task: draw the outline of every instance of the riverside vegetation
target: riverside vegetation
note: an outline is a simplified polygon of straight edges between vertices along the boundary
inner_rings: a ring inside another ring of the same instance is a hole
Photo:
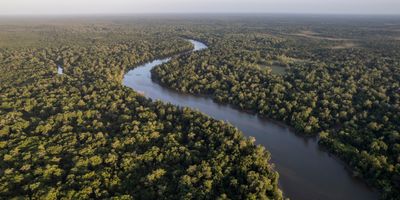
[[[278,187],[278,176],[269,160],[271,155],[262,147],[254,145],[253,139],[245,139],[237,129],[223,122],[214,120],[198,112],[159,102],[154,102],[121,85],[122,76],[130,68],[157,57],[165,57],[190,50],[192,46],[181,38],[194,38],[207,43],[209,49],[175,58],[170,62],[154,69],[153,77],[165,85],[181,92],[208,95],[222,103],[228,103],[263,116],[286,122],[301,134],[319,136],[321,145],[346,162],[354,174],[380,190],[383,199],[398,199],[400,184],[400,65],[400,43],[396,39],[399,29],[390,19],[350,21],[342,22],[338,19],[300,19],[284,21],[280,18],[240,17],[209,19],[205,18],[185,20],[132,19],[122,17],[116,21],[87,19],[65,21],[61,20],[0,22],[0,188],[0,196],[6,198],[86,199],[91,198],[136,199],[282,199],[282,193]],[[57,75],[57,65],[63,66],[65,75]]]
[[[190,50],[191,44],[177,37],[164,34],[140,23],[131,25],[119,25],[95,23],[56,24],[43,26],[37,22],[27,25],[1,25],[0,81],[0,199],[11,199],[23,198],[36,199],[241,199],[283,199],[277,184],[278,176],[269,162],[270,155],[262,147],[254,145],[252,139],[247,139],[235,128],[223,122],[212,119],[198,112],[159,102],[154,102],[121,85],[121,80],[126,68],[137,65],[155,57],[162,57]],[[64,67],[64,75],[57,75],[57,64]]]
[[[164,85],[185,93],[208,95],[218,102],[232,104],[241,109],[252,111],[262,116],[285,122],[291,126],[300,134],[318,136],[320,145],[346,162],[355,176],[363,179],[380,190],[384,199],[398,199],[400,194],[400,44],[394,37],[399,34],[396,30],[400,25],[384,25],[386,19],[375,20],[361,19],[343,21],[339,19],[303,20],[286,21],[284,25],[271,20],[257,20],[253,19],[220,27],[208,26],[190,29],[191,37],[197,38],[205,42],[210,48],[204,51],[177,58],[153,70],[153,77]]]

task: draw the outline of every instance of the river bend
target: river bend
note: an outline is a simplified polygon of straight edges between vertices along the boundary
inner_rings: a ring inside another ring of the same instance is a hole
[[[221,105],[214,102],[211,98],[194,96],[180,93],[164,87],[151,80],[151,69],[158,65],[168,62],[171,58],[157,59],[148,63],[139,66],[125,74],[123,81],[124,85],[131,88],[149,98],[171,103],[178,106],[189,107],[193,109],[198,110],[216,119],[227,121],[239,129],[247,136],[252,136],[256,138],[256,143],[265,146],[272,156],[271,160],[275,165],[280,176],[279,181],[280,186],[283,191],[285,196],[295,200],[339,200],[354,199],[367,200],[378,199],[378,195],[363,183],[359,180],[352,177],[348,171],[346,171],[343,163],[320,149],[315,138],[306,138],[298,136],[286,126],[269,120],[261,118],[253,114],[242,112],[228,105]],[[206,49],[207,46],[199,41],[189,40],[194,46],[192,53]]]

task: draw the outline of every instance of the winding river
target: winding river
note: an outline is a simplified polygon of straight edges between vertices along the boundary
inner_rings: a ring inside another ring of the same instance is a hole
[[[158,59],[131,70],[124,76],[123,84],[148,97],[154,100],[159,100],[181,106],[189,107],[200,111],[216,119],[227,121],[241,130],[247,136],[252,136],[256,138],[256,142],[266,147],[272,156],[272,161],[275,165],[277,170],[280,175],[280,186],[283,191],[285,196],[295,200],[334,200],[359,199],[361,200],[378,199],[378,194],[372,190],[359,180],[354,179],[345,168],[343,163],[320,149],[315,138],[306,138],[298,136],[286,126],[266,119],[260,118],[255,115],[240,111],[228,105],[221,105],[214,102],[209,98],[182,94],[161,86],[151,80],[151,69],[156,66],[169,61],[171,58],[166,59]],[[193,51],[198,51],[208,48],[203,43],[193,40],[189,40],[195,47]]]

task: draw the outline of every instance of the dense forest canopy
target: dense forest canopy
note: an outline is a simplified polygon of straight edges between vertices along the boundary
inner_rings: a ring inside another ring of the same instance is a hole
[[[147,99],[121,84],[124,73],[141,63],[160,57],[164,57],[187,51],[194,47],[183,38],[194,38],[206,43],[210,49],[177,57],[153,70],[153,78],[164,85],[185,93],[209,95],[217,102],[228,103],[263,116],[286,122],[301,134],[319,137],[320,144],[349,165],[353,173],[381,191],[382,199],[398,199],[400,192],[400,30],[399,18],[331,18],[263,16],[241,17],[237,16],[191,17],[186,18],[130,17],[54,19],[0,19],[0,197],[9,198],[17,197],[60,199],[112,198],[121,199],[282,199],[282,193],[278,187],[278,176],[269,160],[271,155],[262,147],[254,145],[254,140],[244,138],[238,130],[226,123],[212,119],[198,112]],[[63,66],[65,75],[57,75],[57,65]]]
[[[256,146],[253,140],[244,138],[238,130],[224,122],[214,120],[198,112],[159,102],[152,102],[121,84],[122,77],[127,69],[154,58],[167,56],[192,49],[192,45],[180,37],[145,24],[118,25],[110,22],[72,23],[61,23],[46,25],[35,22],[30,25],[1,25],[0,83],[0,197],[5,199],[18,198],[47,199],[189,199],[282,199],[282,194],[278,187],[278,175],[268,161],[270,157],[263,147]],[[64,75],[57,75],[57,65],[64,67]]]
[[[380,190],[383,198],[398,199],[400,192],[400,57],[399,24],[365,19],[344,22],[340,19],[323,21],[314,20],[304,21],[300,20],[294,21],[286,21],[286,24],[259,20],[252,20],[217,26],[191,27],[190,36],[201,39],[211,47],[207,50],[177,58],[153,70],[153,77],[164,85],[185,93],[209,95],[217,102],[233,104],[241,109],[252,111],[262,116],[286,122],[301,134],[318,136],[321,145],[345,161],[351,168],[354,176],[362,178]]]

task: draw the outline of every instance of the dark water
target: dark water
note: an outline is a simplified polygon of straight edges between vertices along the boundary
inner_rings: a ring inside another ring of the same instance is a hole
[[[210,98],[200,97],[178,93],[163,87],[152,81],[150,71],[153,67],[163,63],[168,62],[170,58],[166,59],[156,60],[138,67],[130,71],[125,75],[123,84],[155,100],[159,100],[172,103],[176,105],[189,107],[202,112],[216,119],[227,121],[241,130],[247,136],[252,136],[256,138],[257,143],[263,145],[272,155],[272,162],[276,165],[276,169],[280,175],[280,184],[285,196],[295,200],[327,200],[331,199],[346,200],[346,199],[363,200],[378,199],[377,193],[372,191],[362,182],[351,177],[350,173],[346,171],[342,163],[319,149],[316,139],[300,137],[296,135],[286,126],[278,124],[269,120],[260,118],[255,115],[239,111],[227,105],[220,105],[213,102]],[[190,40],[195,46],[194,52],[207,48],[204,44],[196,41]]]

